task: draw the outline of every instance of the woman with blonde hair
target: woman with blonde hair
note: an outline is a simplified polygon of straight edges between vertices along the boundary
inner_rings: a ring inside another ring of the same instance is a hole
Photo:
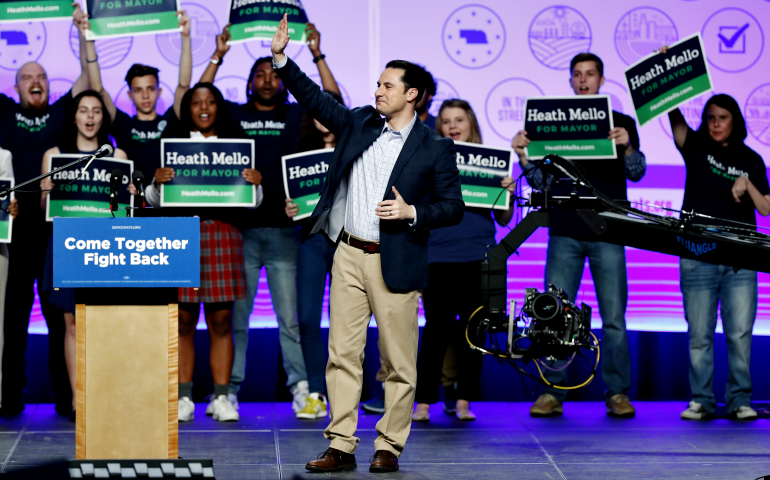
[[[469,401],[478,397],[482,355],[470,349],[465,339],[465,331],[471,314],[481,303],[481,263],[484,259],[488,247],[494,246],[496,229],[491,211],[487,209],[466,207],[462,222],[458,225],[434,230],[428,240],[429,284],[422,295],[426,319],[417,365],[418,375],[416,394],[417,405],[413,415],[413,421],[429,421],[429,405],[437,402],[443,362],[448,345],[453,344],[456,356],[458,375],[454,397],[456,401],[455,414],[458,419],[466,421],[475,420],[475,416],[470,410]],[[482,138],[475,113],[467,101],[459,99],[450,99],[442,102],[436,122],[436,131],[440,136],[450,138],[455,141],[482,144]],[[505,227],[512,217],[513,206],[506,211],[495,210],[494,221]],[[507,177],[501,181],[501,188],[512,189],[513,178]]]

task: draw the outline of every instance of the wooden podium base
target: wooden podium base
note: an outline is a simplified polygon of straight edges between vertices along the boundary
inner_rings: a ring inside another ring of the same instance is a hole
[[[79,297],[76,312],[77,335],[76,422],[76,458],[80,460],[93,459],[178,459],[178,304],[142,305],[113,305],[82,303],[83,298]]]

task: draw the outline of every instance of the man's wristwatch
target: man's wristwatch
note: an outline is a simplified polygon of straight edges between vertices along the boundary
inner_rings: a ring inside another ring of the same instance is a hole
[[[223,58],[218,56],[215,54],[211,56],[210,62],[211,64],[219,66],[222,64],[223,60]]]

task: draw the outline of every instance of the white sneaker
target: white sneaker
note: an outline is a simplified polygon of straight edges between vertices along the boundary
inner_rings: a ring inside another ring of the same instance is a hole
[[[758,417],[758,413],[754,409],[749,406],[742,406],[730,413],[738,420],[756,420]]]
[[[703,405],[699,403],[694,401],[690,401],[687,409],[680,414],[681,418],[687,420],[702,420],[713,416],[713,414],[707,413]]]
[[[207,406],[206,413],[207,416],[212,416],[214,412],[215,394],[212,393],[204,399],[209,402]],[[235,410],[239,412],[239,405],[237,395],[232,393],[228,393],[228,399]]]
[[[293,397],[292,408],[295,414],[303,410],[305,406],[307,398],[309,395],[309,383],[305,380],[300,380],[291,390]]]
[[[239,411],[239,404],[237,394],[229,393],[228,395],[228,399],[233,407],[236,411]]]
[[[178,422],[188,422],[194,420],[194,414],[195,406],[189,397],[185,396],[178,399]]]
[[[213,412],[212,416],[214,420],[222,422],[230,422],[239,421],[239,413],[234,409],[227,396],[221,395],[213,401]]]

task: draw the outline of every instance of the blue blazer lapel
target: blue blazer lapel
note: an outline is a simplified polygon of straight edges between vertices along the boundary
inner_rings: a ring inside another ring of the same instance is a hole
[[[418,118],[414,126],[407,139],[398,157],[393,169],[384,195],[383,200],[387,199],[388,195],[392,195],[392,188],[405,165],[409,161],[420,145],[427,134],[426,128]]]

